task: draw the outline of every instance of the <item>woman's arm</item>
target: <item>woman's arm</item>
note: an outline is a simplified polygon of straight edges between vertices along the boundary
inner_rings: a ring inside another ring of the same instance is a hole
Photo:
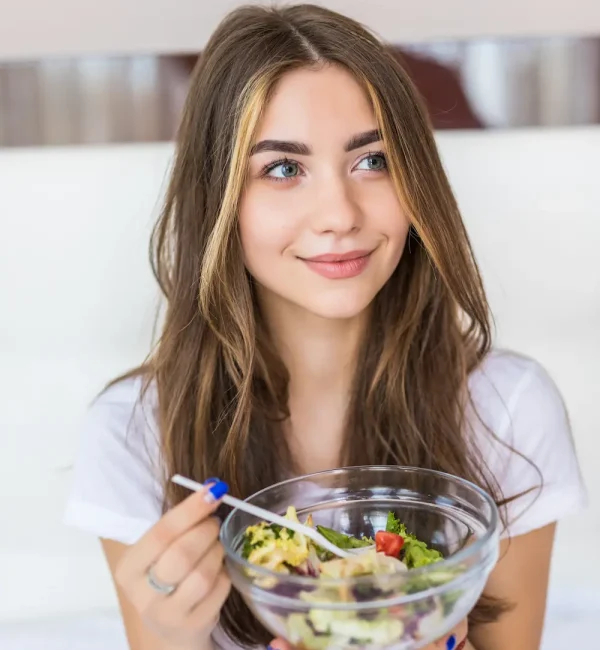
[[[539,650],[541,641],[546,605],[547,590],[549,579],[551,558],[556,525],[552,524],[540,529],[502,542],[500,554],[501,558],[491,575],[485,590],[486,594],[504,599],[514,605],[514,609],[504,614],[495,624],[481,625],[469,633],[469,643],[477,650]]]
[[[158,638],[146,629],[140,617],[121,590],[114,579],[116,569],[128,547],[123,544],[109,540],[101,540],[103,549],[109,566],[117,594],[123,621],[124,623],[130,650],[172,650],[169,646],[165,645],[164,641]]]

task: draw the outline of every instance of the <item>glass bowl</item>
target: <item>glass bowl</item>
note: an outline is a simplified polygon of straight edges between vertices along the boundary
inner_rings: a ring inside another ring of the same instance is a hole
[[[392,511],[413,535],[444,554],[442,561],[398,574],[335,579],[277,573],[249,563],[242,556],[243,535],[247,527],[258,523],[258,518],[236,509],[232,511],[222,525],[220,535],[226,554],[226,565],[233,584],[258,619],[276,637],[281,637],[296,647],[311,650],[354,648],[409,650],[420,648],[446,635],[475,605],[498,558],[499,546],[499,516],[493,498],[472,483],[442,472],[395,466],[363,466],[338,469],[304,476],[276,484],[249,497],[248,502],[283,515],[289,505],[295,506],[301,522],[311,513],[315,523],[352,535],[373,537],[378,530],[385,529],[388,512]]]

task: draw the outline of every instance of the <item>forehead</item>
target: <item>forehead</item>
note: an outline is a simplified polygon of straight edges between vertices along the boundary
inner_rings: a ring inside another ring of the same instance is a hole
[[[257,133],[256,141],[267,139],[286,139],[304,142],[316,146],[320,142],[346,142],[351,135],[377,128],[375,116],[369,99],[364,89],[348,71],[341,67],[332,65],[327,65],[315,69],[303,68],[286,73],[278,82],[264,112]]]

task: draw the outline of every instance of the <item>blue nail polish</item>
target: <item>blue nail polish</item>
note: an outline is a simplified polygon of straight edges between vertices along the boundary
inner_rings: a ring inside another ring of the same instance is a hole
[[[454,650],[456,646],[456,637],[455,635],[451,635],[447,640],[446,645],[446,649],[449,650]]]
[[[213,500],[218,500],[225,495],[228,491],[228,486],[225,482],[218,480],[213,486],[209,488],[209,492]]]
[[[219,479],[215,477],[210,477],[212,478],[209,478],[203,482],[203,485],[207,485],[211,483],[216,483],[220,480]]]

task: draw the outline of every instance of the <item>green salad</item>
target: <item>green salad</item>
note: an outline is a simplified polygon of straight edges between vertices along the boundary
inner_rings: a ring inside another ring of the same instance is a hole
[[[317,576],[322,574],[330,576],[332,566],[346,575],[358,575],[368,573],[377,573],[377,562],[381,561],[383,567],[394,567],[393,563],[379,558],[394,558],[398,565],[396,571],[420,567],[443,560],[443,556],[439,551],[430,548],[407,531],[405,525],[398,520],[393,512],[389,512],[385,529],[377,532],[374,539],[353,537],[323,526],[315,526],[319,533],[336,546],[342,549],[349,549],[365,547],[374,547],[374,553],[367,552],[348,559],[334,559],[331,553],[322,549],[307,537],[278,525],[264,522],[248,527],[244,536],[243,557],[251,563],[282,573],[292,573]],[[366,569],[363,562],[354,559],[364,555],[374,562],[372,571]],[[299,523],[295,508],[291,506],[287,509],[286,518]],[[314,527],[311,515],[305,524]],[[365,571],[360,570],[361,565]]]
[[[372,575],[377,578],[371,583],[332,587],[326,583],[286,594],[285,582],[263,580],[260,586],[281,590],[281,595],[291,595],[311,605],[304,611],[282,614],[285,618],[286,639],[295,645],[312,650],[325,650],[330,647],[357,647],[414,641],[427,633],[427,626],[440,625],[440,618],[456,596],[448,595],[444,603],[434,597],[395,607],[372,609],[319,609],[320,604],[360,603],[418,592],[452,580],[454,574],[441,570],[422,575],[417,573],[412,580],[409,573],[400,591],[391,592],[385,577],[440,562],[443,555],[409,532],[393,512],[388,512],[385,529],[376,532],[373,538],[351,536],[335,530],[314,524],[310,515],[304,524],[315,528],[329,541],[341,549],[365,549],[347,558],[338,558],[305,536],[278,525],[262,522],[247,528],[243,538],[242,555],[249,563],[282,574],[341,579]],[[286,519],[298,522],[296,510],[291,505],[286,512]]]

